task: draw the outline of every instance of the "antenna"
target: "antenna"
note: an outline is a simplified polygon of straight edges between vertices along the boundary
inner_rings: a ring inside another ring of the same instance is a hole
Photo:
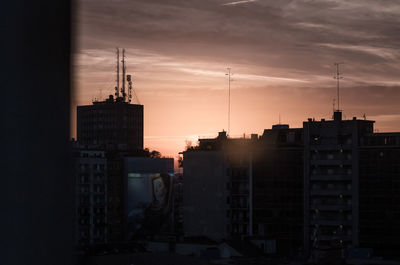
[[[132,97],[132,82],[131,75],[127,75],[128,89],[128,101],[130,104]]]
[[[336,102],[335,104],[335,99],[334,97],[332,105],[333,107],[333,112],[335,112],[335,106]]]
[[[128,89],[128,101],[130,104],[133,97],[134,96],[138,104],[140,104],[139,98],[137,96],[134,90],[133,91],[133,87],[132,76],[131,75],[127,75]]]
[[[117,58],[116,71],[116,80],[117,86],[115,88],[115,95],[117,99],[119,96],[119,49],[117,46],[116,51]]]
[[[230,133],[230,95],[231,79],[231,68],[229,67],[227,68],[228,72],[227,74],[224,74],[228,76],[228,136]]]
[[[133,88],[132,76],[131,75],[127,75],[127,79],[129,87],[128,94],[128,102],[130,103],[133,97],[136,99],[137,104],[141,105],[140,104],[140,102],[138,97],[134,89]]]
[[[125,49],[123,49],[122,52],[122,86],[121,91],[123,99],[123,101],[124,103],[126,98],[125,87],[125,73],[126,69],[125,64]]]
[[[140,104],[139,99],[137,95],[133,89],[133,86],[132,75],[128,74],[127,76],[126,74],[126,80],[128,83],[128,103],[131,103],[133,97],[135,97],[136,100],[138,104]],[[123,48],[123,75],[125,76],[126,71],[125,60],[125,51]],[[123,100],[125,103],[126,98],[125,87],[125,80],[124,78],[122,91],[123,95]]]
[[[342,77],[344,76],[341,76],[339,69],[340,64],[345,64],[342,62],[335,62],[334,64],[336,67],[336,72],[334,76],[334,79],[338,80],[337,81],[337,111],[340,111],[340,104],[339,106],[340,101],[339,86],[339,80],[344,78]]]
[[[281,116],[279,112],[279,123],[278,123],[280,126],[281,122]]]

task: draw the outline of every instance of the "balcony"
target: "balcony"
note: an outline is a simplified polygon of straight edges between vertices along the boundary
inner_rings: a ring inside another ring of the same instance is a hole
[[[348,241],[352,241],[352,237],[347,235],[337,235],[334,234],[330,235],[321,235],[317,236],[317,239],[321,241],[332,241],[337,240]],[[314,240],[315,238],[315,236],[311,236],[311,240]]]
[[[342,145],[335,144],[331,144],[325,143],[327,144],[319,143],[310,143],[310,145],[309,145],[311,150],[323,150],[328,151],[332,150],[336,151],[345,150],[350,150],[352,149],[352,145],[350,144],[340,144]]]
[[[310,178],[310,180],[315,181],[350,181],[352,180],[352,176],[350,175],[311,175]]]
[[[105,193],[105,189],[102,187],[100,188],[93,189],[93,194],[98,195],[104,195]]]
[[[248,210],[249,208],[249,206],[247,205],[239,205],[231,204],[230,208],[233,210]]]
[[[310,223],[312,225],[329,226],[337,226],[341,225],[346,226],[350,226],[352,225],[352,221],[344,218],[342,219],[333,220],[331,219],[321,219],[311,220]]]
[[[247,197],[249,196],[249,192],[247,192],[249,191],[245,192],[241,191],[243,192],[237,191],[232,191],[231,194],[231,196],[243,196]]]
[[[327,211],[341,211],[339,210],[346,211],[350,211],[352,210],[352,206],[345,203],[339,202],[336,204],[329,205],[323,204],[324,205],[318,204],[314,204],[310,205],[310,209],[312,210]]]
[[[245,218],[234,218],[236,219],[231,219],[231,224],[248,224],[249,222],[249,220]]]
[[[345,158],[339,159],[321,159],[315,158],[317,159],[313,159],[310,161],[311,165],[330,165],[334,166],[345,165],[350,165],[352,164],[352,160],[346,159]]]
[[[352,191],[351,190],[335,189],[316,189],[310,191],[310,195],[315,196],[337,196],[339,197],[341,195],[346,196],[350,196],[352,195]]]
[[[106,181],[106,179],[104,178],[94,178],[93,181],[94,184],[104,184]]]

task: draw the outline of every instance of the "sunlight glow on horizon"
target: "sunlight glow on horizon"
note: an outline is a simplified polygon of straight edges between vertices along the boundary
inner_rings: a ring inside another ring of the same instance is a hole
[[[255,133],[259,134],[278,123],[280,114],[282,123],[299,128],[307,118],[330,118],[332,114],[332,102],[336,97],[336,83],[333,78],[335,61],[345,62],[341,69],[344,78],[341,82],[341,107],[346,118],[366,116],[376,120],[375,127],[381,131],[400,131],[400,112],[398,106],[400,99],[400,53],[397,48],[400,16],[394,16],[400,8],[400,4],[390,1],[384,6],[373,1],[356,0],[352,1],[338,0],[321,3],[303,0],[289,2],[245,0],[170,1],[122,0],[123,8],[113,2],[101,0],[81,0],[74,22],[76,42],[73,58],[73,86],[75,91],[72,108],[72,137],[75,133],[76,105],[89,105],[94,98],[103,99],[114,93],[115,81],[115,45],[126,49],[127,73],[132,75],[134,89],[144,107],[144,125],[145,147],[158,150],[164,155],[174,157],[185,148],[186,141],[197,142],[197,137],[202,135],[214,137],[228,126],[228,79],[226,75],[227,67],[232,68],[231,97],[231,136]]]

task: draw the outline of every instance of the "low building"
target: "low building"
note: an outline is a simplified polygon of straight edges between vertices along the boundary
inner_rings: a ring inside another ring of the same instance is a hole
[[[168,233],[173,233],[173,192],[174,170],[174,162],[173,158],[158,158],[132,157],[126,156],[124,159],[124,184],[124,217],[126,225],[124,229],[125,231],[125,240],[129,241],[139,237]]]

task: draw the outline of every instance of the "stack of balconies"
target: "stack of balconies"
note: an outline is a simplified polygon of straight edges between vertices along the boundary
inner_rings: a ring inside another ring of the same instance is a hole
[[[328,138],[325,142],[319,140],[310,145],[310,204],[310,230],[311,234],[310,239],[315,248],[326,249],[341,248],[352,243],[352,220],[353,216],[352,209],[353,194],[352,179],[353,170],[352,161],[352,153],[351,146],[341,145],[336,145],[332,138],[330,143]],[[346,144],[352,144],[347,141]]]

